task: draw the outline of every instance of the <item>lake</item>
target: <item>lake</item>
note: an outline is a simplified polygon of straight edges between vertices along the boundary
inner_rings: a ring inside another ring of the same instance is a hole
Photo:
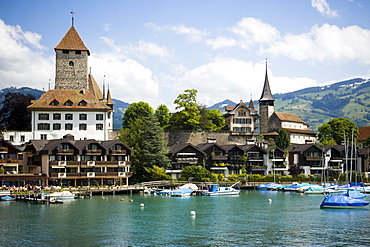
[[[308,195],[291,192],[242,190],[239,196],[209,197],[205,196],[175,197],[148,195],[107,195],[69,201],[62,204],[31,204],[20,201],[0,201],[1,234],[0,246],[346,246],[370,246],[369,228],[370,224],[370,208],[358,209],[320,209],[319,205],[323,199],[323,195]],[[190,211],[195,211],[197,215],[191,216]],[[273,199],[270,204],[267,199]],[[144,207],[139,206],[144,202]]]

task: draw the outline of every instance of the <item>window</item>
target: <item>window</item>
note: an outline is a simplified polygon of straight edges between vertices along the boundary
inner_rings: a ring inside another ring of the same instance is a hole
[[[73,128],[73,124],[65,124],[65,130],[72,130]]]
[[[58,106],[59,104],[59,102],[58,101],[54,99],[50,104],[52,106]]]
[[[62,53],[65,54],[69,54],[69,50],[62,50]]]
[[[54,123],[53,126],[53,130],[60,130],[61,128],[61,124],[59,123]]]
[[[79,120],[87,120],[87,114],[80,114],[79,116]]]
[[[48,123],[39,123],[38,126],[38,130],[50,130],[50,124]]]
[[[49,114],[45,113],[39,113],[38,116],[39,116],[39,120],[49,120]]]
[[[65,120],[73,120],[73,114],[65,114]]]
[[[70,61],[69,64],[69,66],[74,66],[74,62],[72,61]]]
[[[12,135],[9,136],[11,142],[14,142],[14,136]]]
[[[96,120],[103,120],[103,114],[96,114]]]
[[[78,105],[79,106],[86,106],[87,104],[87,102],[83,100],[79,102]]]
[[[103,130],[103,124],[96,124],[96,130]]]
[[[246,112],[244,111],[239,111],[238,114],[238,116],[246,116]]]
[[[79,124],[79,130],[87,130],[87,125],[85,124]]]
[[[72,106],[73,104],[74,103],[70,100],[68,100],[63,104],[66,106]]]
[[[21,142],[25,142],[25,137],[26,136],[22,135],[21,135],[20,139],[21,137]]]
[[[41,134],[40,137],[41,140],[47,140],[47,134]]]
[[[53,116],[53,120],[61,120],[61,114],[59,113],[54,113]]]

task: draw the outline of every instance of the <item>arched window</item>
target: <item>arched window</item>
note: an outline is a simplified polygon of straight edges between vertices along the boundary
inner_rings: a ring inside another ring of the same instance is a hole
[[[74,66],[74,62],[72,61],[70,61],[69,64],[69,66]]]

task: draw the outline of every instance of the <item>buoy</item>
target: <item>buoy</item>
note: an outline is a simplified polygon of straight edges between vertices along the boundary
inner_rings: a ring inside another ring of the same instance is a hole
[[[195,216],[196,214],[196,212],[195,211],[191,211],[190,214],[190,215]]]
[[[141,202],[140,207],[144,207],[144,203],[142,203]]]
[[[124,198],[119,199],[122,201],[124,201]]]
[[[133,199],[128,200],[131,202],[133,202]]]
[[[268,202],[271,203],[272,203],[272,199],[268,199]]]

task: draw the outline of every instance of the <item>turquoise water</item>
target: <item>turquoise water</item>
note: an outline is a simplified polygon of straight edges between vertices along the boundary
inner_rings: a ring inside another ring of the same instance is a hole
[[[62,204],[31,204],[16,201],[10,202],[0,202],[0,213],[1,225],[0,246],[7,246],[370,246],[369,228],[370,224],[370,208],[358,209],[320,209],[319,205],[323,199],[323,195],[306,195],[289,192],[256,191],[242,190],[240,196],[213,197],[195,196],[185,198],[148,195],[137,195],[93,196],[92,198],[78,199]],[[190,211],[196,211],[196,216],[191,216]],[[145,207],[140,207],[140,203],[144,203]],[[268,199],[272,199],[272,203],[268,203]]]

